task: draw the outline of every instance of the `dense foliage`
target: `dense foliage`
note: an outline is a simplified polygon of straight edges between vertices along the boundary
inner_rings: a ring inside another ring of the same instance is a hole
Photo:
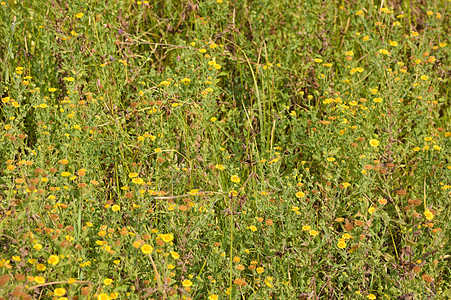
[[[9,0],[0,3],[0,188],[0,299],[224,299],[451,299],[450,241],[451,141],[450,1],[270,1],[266,0],[148,1],[45,1]]]

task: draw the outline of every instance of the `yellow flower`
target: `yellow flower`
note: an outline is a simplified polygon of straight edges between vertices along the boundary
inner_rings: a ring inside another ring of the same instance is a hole
[[[108,278],[104,280],[103,283],[104,285],[108,285],[107,286],[112,284],[113,280]]]
[[[370,146],[375,147],[379,146],[380,142],[379,141],[375,139],[371,139],[369,142]]]
[[[250,230],[254,232],[258,230],[257,229],[256,226],[252,225],[249,227]]]
[[[171,233],[167,234],[159,234],[158,237],[159,237],[166,243],[167,243],[171,242],[174,238],[173,234]]]
[[[221,171],[225,169],[226,168],[222,165],[220,164],[216,164],[218,165],[215,165],[215,168]]]
[[[425,81],[428,80],[429,77],[425,75],[422,75],[420,78]]]
[[[153,247],[147,244],[143,244],[145,245],[141,246],[141,248],[140,248],[144,255],[145,254],[149,254],[153,252]]]
[[[327,158],[327,161],[332,162],[336,161],[335,160],[335,158],[334,157],[331,157]]]
[[[83,17],[84,13],[80,12],[81,13],[78,13],[74,16],[79,19]]]
[[[36,276],[34,279],[36,283],[41,284],[45,283],[45,281],[44,277],[40,276]]]
[[[180,81],[186,85],[190,82],[192,81],[188,78],[185,78]]]
[[[258,274],[260,274],[264,272],[265,271],[264,267],[257,267],[256,270]]]
[[[323,60],[318,58],[317,58],[313,60],[317,63],[319,63],[323,62]]]
[[[266,281],[264,281],[267,286],[271,288],[273,287],[272,282],[273,278],[272,276],[268,276],[265,280]]]
[[[170,252],[170,253],[172,257],[172,258],[177,259],[181,258],[180,257],[180,256],[177,252],[173,251]]]
[[[214,294],[213,294],[209,296],[208,300],[218,300],[219,299],[218,295]],[[220,3],[219,1],[218,3]]]
[[[377,299],[376,298],[376,296],[374,294],[370,294],[366,297],[371,300]]]
[[[434,216],[431,211],[429,211],[428,209],[424,211],[424,214],[427,220],[431,220],[435,217]]]
[[[116,204],[112,206],[112,210],[115,212],[120,210],[120,206]]]
[[[295,194],[297,198],[301,198],[305,197],[305,193],[301,191],[300,191]]]
[[[346,246],[346,242],[345,242],[341,240],[340,240],[337,245],[339,247],[337,248],[344,249]]]
[[[59,260],[59,257],[56,255],[51,255],[48,259],[48,263],[52,265],[54,265],[58,264]]]
[[[193,285],[192,281],[191,281],[188,279],[187,279],[183,281],[182,284],[184,287],[191,287]]]
[[[314,230],[310,230],[309,233],[311,236],[316,236],[320,233],[318,231]]]
[[[138,177],[138,173],[132,172],[134,173],[130,173],[128,176],[131,178],[135,178]]]
[[[349,234],[347,233],[346,233],[342,235],[343,240],[344,239],[349,239],[353,237]]]
[[[399,44],[395,41],[389,41],[389,44],[392,46],[396,46]]]
[[[240,178],[236,175],[232,175],[230,178],[231,181],[235,183],[239,183],[240,182]]]
[[[42,264],[37,264],[36,267],[37,270],[41,271],[45,271],[46,270],[46,266]]]
[[[311,228],[312,227],[308,225],[304,225],[302,228],[303,231],[309,231]]]
[[[383,101],[383,99],[378,97],[379,98],[374,98],[373,101],[377,103],[379,103]]]
[[[373,214],[376,209],[375,207],[370,207],[368,210],[368,212],[370,215]]]
[[[62,288],[56,288],[54,291],[54,295],[60,297],[64,296],[66,293],[66,289]]]
[[[101,293],[97,296],[97,300],[109,300],[111,299],[109,295],[105,293]]]

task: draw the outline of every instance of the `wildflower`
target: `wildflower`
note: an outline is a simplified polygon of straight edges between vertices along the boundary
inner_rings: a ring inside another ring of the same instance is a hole
[[[213,294],[209,296],[208,300],[218,300],[219,299],[218,295],[214,294]]]
[[[317,58],[313,60],[317,63],[319,63],[323,62],[323,60],[318,58]]]
[[[343,249],[346,247],[346,242],[342,240],[340,240],[337,244],[338,248]]]
[[[167,243],[171,242],[174,238],[173,234],[171,233],[167,234],[159,234],[158,237],[159,237],[166,243]]]
[[[112,206],[112,210],[115,212],[119,211],[120,210],[120,206],[116,204]]]
[[[316,236],[320,233],[318,231],[314,230],[310,230],[309,233],[311,236]]]
[[[375,207],[370,207],[368,210],[368,212],[370,215],[373,214],[376,209]]]
[[[312,227],[308,225],[304,225],[302,228],[303,231],[309,231],[311,228]]]
[[[41,284],[45,283],[45,281],[44,277],[40,276],[36,276],[34,279],[36,283]]]
[[[380,143],[377,139],[371,139],[369,142],[370,146],[374,147],[378,147]]]
[[[232,175],[230,178],[231,181],[235,183],[239,183],[240,182],[240,178],[236,175]]]
[[[248,228],[253,232],[257,231],[257,230],[256,226],[252,225]]]
[[[192,81],[188,78],[185,78],[180,81],[186,85]]]
[[[396,46],[399,44],[395,41],[389,41],[389,43],[390,45],[395,47]]]
[[[111,299],[109,295],[105,293],[101,293],[97,296],[97,300],[109,300]]]
[[[265,280],[266,281],[264,281],[267,286],[271,288],[273,287],[272,282],[273,278],[272,276],[268,276]]]
[[[390,52],[388,50],[384,49],[380,49],[379,52],[380,54],[389,55],[390,55]]]
[[[56,288],[54,291],[54,295],[60,297],[64,296],[66,294],[66,290],[63,288]]]
[[[38,243],[34,245],[33,248],[38,251],[42,249],[43,248],[41,244]]]
[[[305,193],[301,191],[300,191],[296,193],[296,197],[298,198],[302,198],[305,197]]]
[[[173,251],[170,252],[170,253],[173,259],[179,259],[180,257],[180,256],[177,252]]]
[[[191,287],[193,285],[192,281],[191,281],[188,279],[187,279],[183,281],[182,284],[184,287]]]
[[[377,299],[376,298],[376,296],[374,294],[370,294],[366,297],[371,300]]]
[[[112,284],[113,280],[108,278],[104,280],[103,283],[104,285],[108,285],[107,286]]]
[[[218,165],[215,165],[215,168],[221,171],[225,169],[226,168],[222,165],[220,164],[216,164]]]
[[[350,234],[346,233],[342,235],[342,238],[346,240],[347,239],[353,238],[352,237]]]
[[[59,257],[56,255],[51,255],[48,259],[48,263],[52,265],[54,265],[58,264],[59,260]]]
[[[431,211],[427,209],[427,210],[424,211],[424,214],[427,220],[431,220],[435,217],[434,216]]]
[[[82,12],[78,13],[74,16],[79,19],[83,17],[84,15],[84,13]]]
[[[383,198],[379,198],[381,199],[378,199],[378,203],[382,205],[385,205],[387,202],[387,200]]]
[[[377,103],[379,103],[383,101],[383,99],[381,98],[374,98],[373,101]]]
[[[143,244],[145,245],[141,246],[141,248],[140,248],[144,255],[145,254],[149,254],[153,252],[153,247],[147,244]],[[135,247],[135,242],[134,245]]]
[[[193,189],[189,191],[188,194],[193,195],[193,196],[199,194],[199,189]]]
[[[212,123],[216,122],[217,120],[217,118],[215,117],[211,117],[210,120]]]
[[[327,158],[327,161],[332,162],[336,161],[335,160],[335,158],[334,157],[331,157]]]

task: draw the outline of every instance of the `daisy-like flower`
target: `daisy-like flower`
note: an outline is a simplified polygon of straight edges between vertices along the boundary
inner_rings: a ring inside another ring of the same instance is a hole
[[[54,265],[58,264],[59,260],[59,257],[56,255],[51,255],[48,259],[48,263],[52,265]]]
[[[371,139],[369,142],[370,146],[374,147],[378,147],[380,143],[377,139]]]
[[[145,245],[141,246],[141,250],[143,253],[144,254],[149,254],[153,252],[153,247],[147,244],[143,244]]]
[[[183,281],[182,284],[184,287],[191,287],[193,284],[193,282],[188,279],[187,279]]]
[[[235,183],[239,183],[240,182],[240,178],[236,175],[232,175],[230,178],[231,181]]]

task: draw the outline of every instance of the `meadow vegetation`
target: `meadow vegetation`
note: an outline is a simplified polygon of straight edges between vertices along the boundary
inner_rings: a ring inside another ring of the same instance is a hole
[[[450,0],[349,1],[235,0],[76,1],[10,0],[0,3],[0,299],[451,299],[450,200],[451,191]]]

